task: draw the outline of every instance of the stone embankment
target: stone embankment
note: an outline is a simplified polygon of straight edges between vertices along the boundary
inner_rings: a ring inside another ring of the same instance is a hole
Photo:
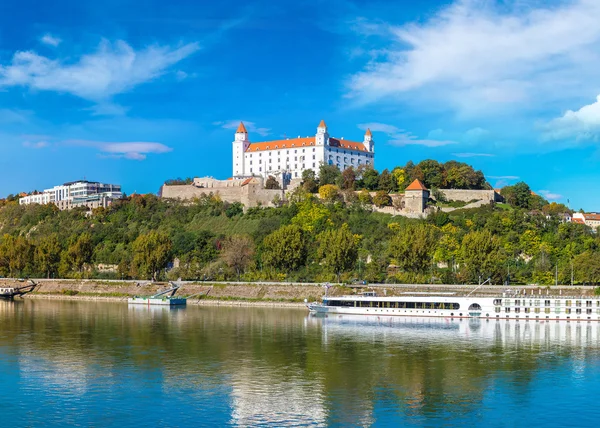
[[[176,295],[188,296],[191,304],[247,305],[256,304],[271,306],[302,306],[305,299],[309,301],[319,301],[326,291],[324,286],[314,283],[254,283],[232,282],[209,283],[183,282]],[[474,285],[407,284],[370,284],[368,285],[344,286],[338,285],[329,289],[329,295],[353,294],[364,289],[375,289],[379,295],[393,296],[408,293],[450,293],[463,296],[472,292],[474,296],[497,296],[507,292],[530,296],[593,296],[596,288],[587,286],[556,286],[518,285],[514,286],[488,285],[478,287]],[[152,295],[169,287],[168,283],[158,283],[152,284],[146,281],[59,280],[36,280],[39,284],[34,293],[29,294],[26,298],[42,298],[72,300],[106,300],[121,301],[136,295]],[[3,279],[0,283],[0,287],[15,285],[16,281]]]

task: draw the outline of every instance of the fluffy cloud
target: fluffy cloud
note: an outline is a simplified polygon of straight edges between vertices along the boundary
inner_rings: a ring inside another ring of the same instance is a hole
[[[427,139],[421,139],[411,133],[392,125],[382,123],[373,122],[369,123],[358,124],[358,128],[364,130],[369,129],[373,132],[382,132],[388,135],[389,138],[388,143],[395,146],[418,145],[429,147],[438,147],[456,143],[457,142],[445,139],[438,139],[433,137],[439,134],[441,130],[435,130],[430,132]]]
[[[542,125],[544,140],[574,140],[578,142],[591,141],[599,141],[600,133],[600,95],[598,95],[595,102],[591,104],[581,107],[578,111],[569,110],[560,117],[554,119],[547,123]]]
[[[115,95],[130,90],[138,85],[152,80],[160,76],[170,67],[197,51],[200,47],[196,42],[176,47],[154,45],[137,51],[124,41],[111,42],[103,40],[95,52],[82,56],[74,61],[52,59],[31,51],[20,51],[15,53],[10,64],[0,66],[0,87],[23,86],[35,90],[68,93],[78,97],[96,102],[105,102]]]
[[[50,46],[57,47],[62,41],[61,39],[49,33],[46,33],[45,35],[41,37],[40,41],[45,44]]]
[[[120,158],[135,160],[144,160],[148,154],[160,154],[172,151],[172,148],[160,143],[150,142],[120,142],[116,143],[108,142],[102,142],[83,140],[70,140],[65,142],[66,144],[79,146],[96,148],[100,150],[105,157]]]
[[[521,177],[517,176],[514,176],[506,175],[504,176],[489,176],[487,177],[491,179],[508,180],[517,180]]]
[[[545,109],[549,103],[584,95],[591,88],[600,85],[600,76],[597,72],[600,62],[597,52],[600,47],[600,3],[596,0],[573,0],[550,3],[543,2],[459,0],[423,22],[388,27],[388,35],[383,41],[388,54],[369,62],[365,69],[352,77],[349,83],[350,95],[366,101],[371,101],[385,97],[421,91],[421,96],[434,98],[436,108],[448,107],[474,114],[506,104],[518,109],[535,106]]]
[[[259,127],[254,122],[239,120],[227,120],[223,121],[213,122],[213,125],[218,126],[224,129],[237,129],[240,123],[243,122],[246,128],[249,133],[256,133],[262,136],[266,136],[270,134],[271,128]]]
[[[563,195],[549,191],[550,190],[539,190],[538,193],[542,195],[545,199],[550,200],[558,200],[563,198]]]

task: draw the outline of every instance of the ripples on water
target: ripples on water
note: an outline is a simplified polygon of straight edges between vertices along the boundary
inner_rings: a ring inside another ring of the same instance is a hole
[[[331,426],[470,425],[484,423],[489,426],[595,426],[600,413],[595,394],[600,377],[600,328],[596,323],[532,322],[425,319],[414,318],[314,317],[299,309],[190,307],[181,309],[131,307],[115,303],[65,302],[27,300],[23,302],[0,302],[0,426],[260,426]]]

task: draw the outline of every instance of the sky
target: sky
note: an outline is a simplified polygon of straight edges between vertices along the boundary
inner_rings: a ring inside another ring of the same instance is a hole
[[[596,0],[518,0],[274,1],[106,0],[102,2],[55,0],[51,2],[6,0],[0,3],[0,196],[41,189],[80,179],[122,184],[125,193],[155,193],[166,179],[192,176],[231,177],[232,140],[240,119],[246,124],[251,142],[315,134],[320,119],[326,120],[330,135],[360,142],[367,126],[374,132],[377,170],[427,159],[464,161],[483,171],[494,188],[524,181],[545,198],[589,211],[600,211],[600,25],[600,2]]]

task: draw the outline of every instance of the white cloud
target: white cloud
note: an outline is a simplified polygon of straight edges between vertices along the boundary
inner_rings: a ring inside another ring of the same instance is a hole
[[[54,36],[50,33],[46,33],[45,35],[41,37],[40,41],[45,44],[51,46],[56,47],[63,41],[58,37]]]
[[[246,128],[249,133],[256,133],[262,136],[266,136],[270,134],[271,128],[259,127],[255,124],[255,122],[239,120],[227,120],[223,121],[213,122],[213,125],[218,126],[224,129],[237,129],[240,123],[243,122]]]
[[[373,132],[382,132],[388,135],[389,138],[388,143],[395,146],[418,145],[429,147],[437,147],[452,144],[456,144],[456,142],[448,139],[440,139],[436,137],[442,134],[442,130],[434,130],[430,132],[427,138],[421,139],[411,133],[392,125],[375,122],[359,124],[357,128],[364,130],[369,129]]]
[[[542,125],[544,140],[563,140],[567,139],[579,142],[588,141],[599,141],[600,133],[600,95],[598,95],[595,102],[591,104],[583,106],[578,111],[569,110],[564,113],[563,116],[556,118],[547,123]]]
[[[484,153],[464,152],[462,153],[453,153],[452,155],[456,157],[463,158],[483,157],[492,157],[496,156],[494,154]]]
[[[29,141],[25,141],[24,143],[23,141],[23,146],[29,148],[39,149],[44,148],[49,146],[49,143],[46,141],[39,141],[35,142]]]
[[[148,154],[160,154],[172,151],[172,148],[160,143],[150,142],[120,142],[116,143],[108,142],[102,142],[83,140],[69,140],[64,143],[66,144],[87,147],[91,147],[99,149],[105,157],[124,158],[134,160],[144,160]]]
[[[545,199],[550,200],[558,200],[563,198],[563,195],[549,191],[550,190],[539,190],[538,193],[542,195]]]
[[[517,180],[521,177],[517,176],[513,176],[507,175],[505,176],[489,176],[487,177],[493,179],[506,180]]]
[[[32,51],[19,51],[15,53],[10,64],[0,66],[0,87],[24,86],[34,90],[68,93],[78,97],[96,102],[105,102],[115,95],[128,91],[140,84],[153,80],[160,76],[170,67],[197,51],[200,47],[196,42],[176,47],[153,45],[137,51],[123,41],[111,42],[103,40],[96,51],[82,56],[74,61],[51,59]]]
[[[388,53],[385,57],[370,61],[363,71],[353,75],[349,83],[350,96],[368,101],[420,91],[421,99],[429,96],[435,108],[449,107],[464,112],[479,114],[491,108],[509,105],[513,108],[547,108],[549,103],[586,95],[590,89],[600,86],[600,76],[597,72],[600,64],[600,57],[597,53],[600,48],[600,3],[596,0],[576,0],[556,2],[524,2],[516,0],[458,0],[425,21],[398,26],[390,26],[385,43]]]

